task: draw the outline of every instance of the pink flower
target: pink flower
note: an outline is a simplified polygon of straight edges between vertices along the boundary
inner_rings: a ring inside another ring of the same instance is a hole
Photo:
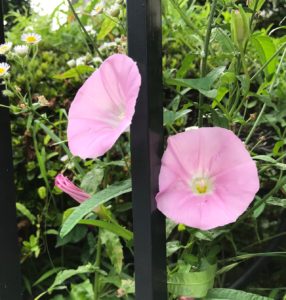
[[[156,197],[158,209],[173,221],[204,230],[207,230],[233,222],[244,212],[252,201],[259,188],[259,180],[256,166],[242,142],[231,131],[221,128],[202,128],[181,133],[168,138],[168,145],[162,159],[162,165],[159,178],[159,192]]]
[[[66,193],[71,197],[77,201],[77,202],[81,203],[90,198],[91,196],[75,185],[66,177],[62,174],[58,174],[55,179],[55,185],[61,190]]]
[[[83,85],[78,92],[73,102],[69,111],[67,132],[69,147],[72,153],[83,158],[95,158],[103,155],[111,148],[122,133],[130,126],[135,110],[136,101],[141,83],[141,77],[137,65],[132,59],[125,55],[119,54],[115,54],[104,61],[99,69],[92,74]]]

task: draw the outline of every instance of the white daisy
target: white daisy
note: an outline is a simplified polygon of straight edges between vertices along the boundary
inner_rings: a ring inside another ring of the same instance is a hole
[[[106,13],[111,16],[115,17],[118,16],[118,15],[120,11],[121,5],[117,3],[116,3],[112,5],[111,5],[109,9],[107,9]]]
[[[5,43],[0,45],[0,54],[3,55],[7,53],[12,47],[12,43],[11,42],[7,42]]]
[[[28,44],[36,44],[40,42],[42,38],[41,39],[41,35],[34,33],[26,33],[21,36],[21,40],[27,43]]]
[[[104,1],[100,1],[102,2],[97,3],[94,8],[92,12],[91,11],[91,16],[95,16],[102,12],[105,6],[105,2]]]
[[[76,59],[76,66],[83,65],[85,65],[87,60],[86,56],[82,56]]]
[[[107,42],[103,43],[99,48],[98,47],[99,51],[103,51],[109,49],[113,49],[117,47],[117,43],[115,42]]]
[[[10,67],[10,65],[4,62],[2,63],[0,63],[0,75],[1,77],[5,75],[5,73],[6,75]]]
[[[93,64],[98,65],[96,64],[101,64],[103,62],[101,58],[99,57],[94,57],[92,60]]]
[[[75,59],[70,59],[72,60],[67,61],[67,65],[71,68],[75,66],[76,66],[76,62]]]
[[[27,45],[16,45],[14,48],[14,52],[19,55],[22,56],[26,55],[27,54],[29,49]]]

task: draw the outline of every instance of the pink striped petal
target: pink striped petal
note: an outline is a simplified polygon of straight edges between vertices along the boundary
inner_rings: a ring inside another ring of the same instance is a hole
[[[55,179],[55,186],[56,186],[61,190],[67,194],[75,200],[80,203],[81,203],[90,198],[91,196],[75,185],[66,177],[62,174],[58,174]]]

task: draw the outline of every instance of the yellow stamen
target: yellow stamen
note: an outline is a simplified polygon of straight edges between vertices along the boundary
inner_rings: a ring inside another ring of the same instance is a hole
[[[33,43],[37,41],[36,37],[32,36],[28,36],[26,39],[27,42],[29,43]]]
[[[2,68],[0,68],[0,75],[4,74],[6,71],[6,69]]]

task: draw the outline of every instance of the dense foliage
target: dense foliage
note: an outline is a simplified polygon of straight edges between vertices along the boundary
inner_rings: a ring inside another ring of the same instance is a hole
[[[124,1],[108,1],[101,10],[99,1],[93,0],[84,5],[81,0],[74,5],[76,15],[70,10],[60,12],[67,17],[63,24],[58,20],[60,7],[51,16],[25,15],[11,10],[8,17],[14,24],[7,34],[7,41],[20,44],[23,32],[36,32],[43,38],[38,44],[29,46],[29,54],[22,56],[10,51],[6,56],[11,67],[10,74],[5,77],[6,87],[5,93],[10,99],[17,198],[18,226],[25,299],[134,299],[134,279],[131,200],[129,176],[130,166],[129,133],[125,133],[108,153],[100,159],[84,161],[71,155],[66,143],[67,112],[76,92],[85,80],[100,64],[101,60],[114,53],[126,53],[126,7]],[[268,297],[255,296],[251,299],[282,299],[285,280],[285,220],[286,194],[285,160],[286,76],[285,59],[286,50],[285,19],[280,12],[286,9],[282,0],[277,11],[276,1],[252,0],[245,1],[217,0],[196,2],[184,0],[163,0],[163,15],[164,123],[166,136],[180,132],[191,126],[217,126],[230,129],[244,142],[252,157],[256,160],[260,177],[260,190],[251,206],[236,223],[208,231],[201,231],[167,221],[167,245],[170,300],[181,296],[204,297],[210,288],[207,299],[250,299],[248,294],[219,288],[239,287],[247,292]],[[85,207],[73,222],[69,217],[79,212],[77,203],[54,186],[54,178],[62,172],[92,196],[93,205]],[[102,203],[98,212],[92,212],[97,203]],[[253,267],[256,262],[260,268]]]

